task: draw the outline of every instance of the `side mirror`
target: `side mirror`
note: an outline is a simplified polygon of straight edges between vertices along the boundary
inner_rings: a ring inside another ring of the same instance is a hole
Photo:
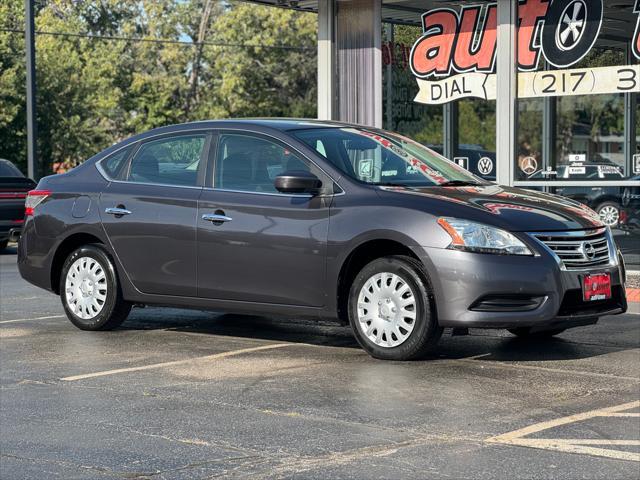
[[[317,194],[322,186],[322,181],[317,177],[311,173],[306,171],[287,171],[275,178],[274,185],[277,190],[282,193],[302,193]]]

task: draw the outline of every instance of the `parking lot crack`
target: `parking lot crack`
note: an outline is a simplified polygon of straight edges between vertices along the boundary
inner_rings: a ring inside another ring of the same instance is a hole
[[[260,472],[253,472],[247,476],[253,479],[268,478],[284,478],[292,475],[310,471],[320,468],[325,469],[364,460],[372,461],[372,459],[391,456],[404,449],[424,446],[435,442],[440,445],[448,443],[471,443],[481,446],[481,441],[460,436],[440,435],[428,435],[400,441],[337,452],[331,452],[325,455],[311,456],[296,456],[281,458],[277,466],[272,466],[267,470]]]
[[[116,475],[117,473],[107,468],[80,464],[73,462],[60,460],[29,457],[5,453],[1,453],[0,457],[11,458],[17,460],[26,461],[34,463],[46,463],[66,467],[70,467],[85,470],[89,470],[95,473],[106,475]]]

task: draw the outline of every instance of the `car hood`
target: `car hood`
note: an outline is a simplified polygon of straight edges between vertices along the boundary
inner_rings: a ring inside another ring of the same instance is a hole
[[[464,215],[467,219],[477,221],[486,221],[514,231],[552,231],[588,229],[602,227],[603,225],[596,213],[584,205],[570,199],[546,193],[488,184],[479,186],[451,187],[383,187],[384,190],[405,194],[409,194],[427,199],[435,200],[437,205],[435,215]]]

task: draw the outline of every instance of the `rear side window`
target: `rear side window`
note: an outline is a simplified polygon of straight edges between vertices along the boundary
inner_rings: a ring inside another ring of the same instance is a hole
[[[112,178],[117,178],[128,156],[132,149],[131,145],[115,153],[103,160],[102,160],[100,164],[104,171]]]
[[[198,171],[206,139],[205,135],[177,136],[145,143],[139,148],[131,162],[127,180],[131,182],[163,184],[181,186],[197,186],[198,180]]]

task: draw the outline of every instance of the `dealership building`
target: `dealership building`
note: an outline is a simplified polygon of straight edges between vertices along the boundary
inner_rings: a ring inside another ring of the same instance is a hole
[[[476,174],[501,184],[548,191],[581,200],[597,210],[605,223],[618,228],[623,205],[640,189],[640,135],[638,97],[640,90],[640,0],[498,0],[493,2],[444,0],[260,0],[256,3],[313,12],[318,15],[318,118],[345,121],[397,131],[430,146]],[[640,263],[640,239],[635,235],[618,233],[629,261]]]

